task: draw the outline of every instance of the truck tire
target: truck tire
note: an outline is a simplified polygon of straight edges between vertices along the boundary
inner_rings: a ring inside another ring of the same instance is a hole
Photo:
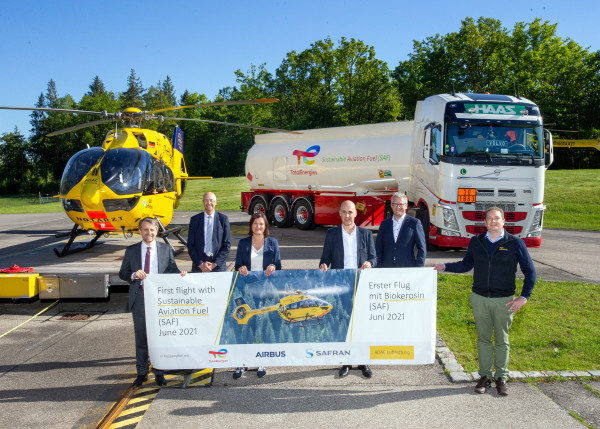
[[[257,197],[252,200],[252,201],[249,206],[249,210],[248,211],[250,215],[255,214],[253,213],[261,212],[265,214],[266,217],[268,215],[268,211],[267,204],[264,198],[262,197]]]
[[[428,210],[422,205],[417,212],[416,216],[421,222],[424,231],[427,251],[431,251],[436,250],[437,246],[431,244],[429,240],[430,222]]]
[[[294,207],[293,212],[293,217],[294,223],[298,229],[303,230],[308,230],[312,228],[314,224],[314,213],[312,208],[309,202],[305,200],[297,202]]]
[[[384,206],[384,220],[387,219],[391,218],[393,215],[393,211],[391,207],[391,202],[387,200]]]
[[[290,211],[288,204],[281,198],[277,198],[272,204],[271,211],[271,218],[274,225],[280,228],[285,228],[290,226],[293,221],[291,216]]]

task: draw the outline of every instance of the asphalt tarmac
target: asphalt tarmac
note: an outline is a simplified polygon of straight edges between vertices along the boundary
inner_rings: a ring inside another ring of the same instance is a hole
[[[459,428],[483,426],[549,428],[586,427],[569,413],[574,413],[590,426],[600,428],[600,382],[597,378],[576,378],[559,382],[537,382],[511,381],[509,397],[499,397],[494,388],[482,396],[473,392],[474,382],[456,383],[448,376],[440,360],[431,365],[407,366],[375,366],[373,379],[365,379],[357,369],[341,380],[333,367],[268,368],[268,375],[260,380],[252,370],[238,380],[232,380],[232,370],[216,370],[212,387],[182,387],[174,382],[159,390],[132,425],[141,428],[216,426],[221,427],[259,426],[312,427],[437,427]],[[52,301],[0,302],[0,427],[42,427],[46,428],[95,427],[130,385],[135,375],[132,317],[126,311],[127,293],[125,287],[115,286],[108,301],[61,300],[50,308]],[[63,213],[40,215],[0,215],[0,265],[32,266],[43,273],[117,272],[125,246],[138,240],[112,236],[94,249],[58,259],[51,250],[59,241],[52,236],[55,230],[69,230],[70,226]],[[600,272],[597,262],[600,234],[574,231],[545,230],[542,249],[530,249],[540,277],[546,280],[574,280],[600,283]],[[326,228],[305,232],[293,228],[281,230],[273,228],[272,233],[280,242],[284,269],[317,268]],[[247,214],[229,212],[235,244],[247,233]],[[426,265],[461,258],[464,252],[439,251],[429,253]],[[187,224],[192,213],[177,213],[175,223]],[[188,268],[189,260],[185,252],[177,260],[181,268]],[[150,380],[143,386],[149,389],[155,385]],[[80,321],[72,315],[89,316]]]

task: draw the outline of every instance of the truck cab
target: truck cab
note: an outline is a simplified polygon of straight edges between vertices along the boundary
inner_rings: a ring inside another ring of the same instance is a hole
[[[415,118],[415,131],[413,135],[411,171],[408,182],[399,180],[399,190],[406,192],[415,205],[416,215],[421,221],[430,244],[445,247],[466,247],[471,237],[486,231],[484,223],[485,210],[495,205],[505,211],[505,228],[508,232],[524,239],[529,247],[540,247],[544,207],[543,200],[545,171],[553,160],[551,134],[543,129],[543,122],[538,106],[525,98],[490,94],[443,94],[430,97],[418,103]]]

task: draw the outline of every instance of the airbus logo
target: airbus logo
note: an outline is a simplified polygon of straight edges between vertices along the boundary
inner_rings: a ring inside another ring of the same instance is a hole
[[[267,357],[271,358],[278,357],[284,358],[286,356],[286,352],[284,351],[266,351],[264,352],[257,352],[256,356],[254,357]]]

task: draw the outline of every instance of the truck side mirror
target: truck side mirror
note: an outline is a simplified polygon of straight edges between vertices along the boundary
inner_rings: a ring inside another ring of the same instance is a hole
[[[429,159],[430,148],[431,132],[431,128],[426,128],[425,131],[424,139],[423,154],[423,158],[428,159]]]
[[[552,135],[549,130],[545,129],[543,131],[544,141],[545,163],[545,169],[549,168],[552,163],[554,158],[553,153],[553,148]]]

